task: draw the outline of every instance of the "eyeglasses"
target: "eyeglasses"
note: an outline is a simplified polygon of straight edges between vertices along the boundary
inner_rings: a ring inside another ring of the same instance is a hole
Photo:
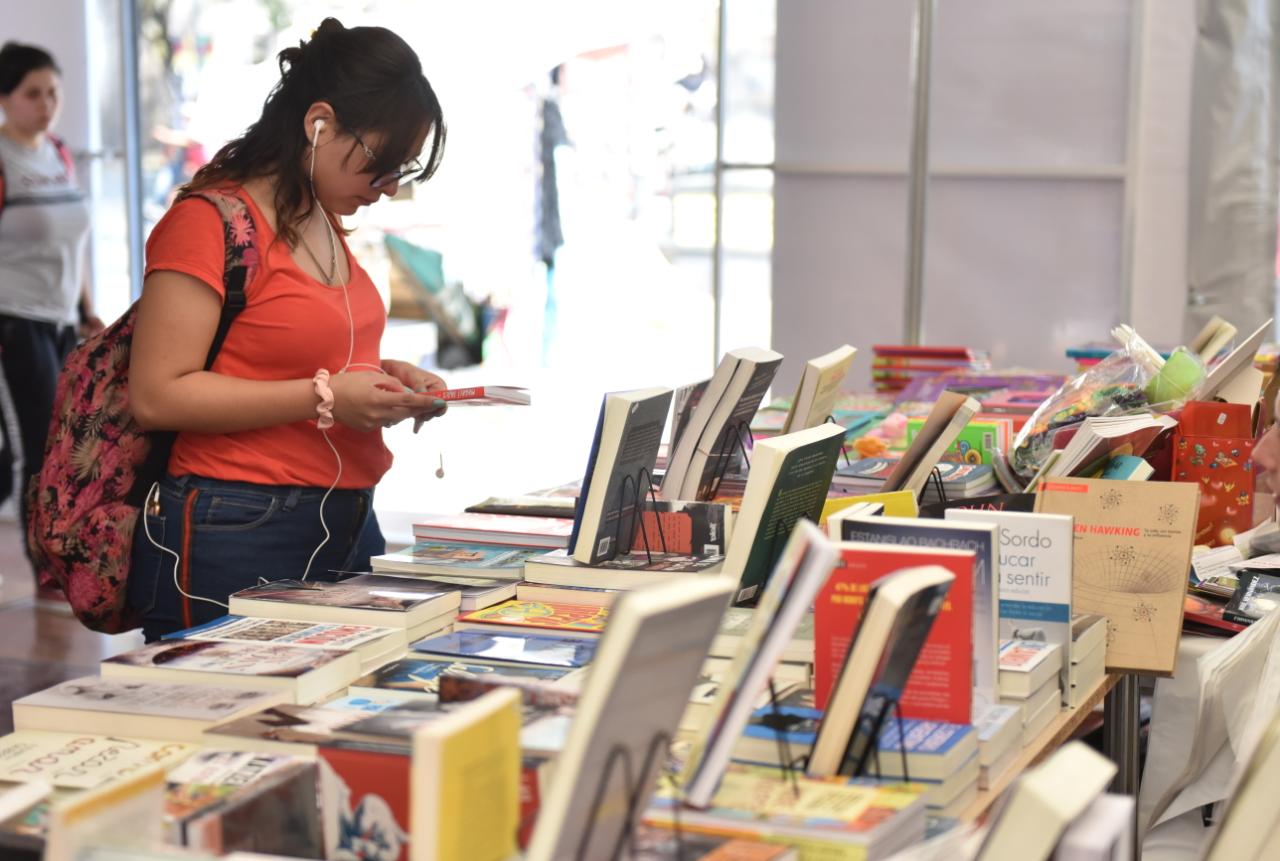
[[[369,183],[372,188],[379,189],[408,177],[412,179],[416,175],[425,172],[425,167],[415,158],[401,166],[398,170],[374,177]],[[376,153],[368,146],[364,142],[355,131],[349,132],[361,148],[368,159],[374,163],[377,159]]]

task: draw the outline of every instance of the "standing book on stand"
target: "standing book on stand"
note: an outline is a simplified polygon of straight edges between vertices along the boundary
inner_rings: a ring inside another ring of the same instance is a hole
[[[856,356],[856,349],[848,345],[844,345],[836,350],[808,361],[805,366],[796,394],[781,430],[782,434],[809,428],[826,421],[831,414],[841,386]]]
[[[570,734],[547,791],[527,854],[527,861],[625,857],[639,819],[667,759],[668,749],[702,664],[733,591],[733,584],[716,576],[654,586],[622,597],[617,604],[582,692]]]
[[[812,523],[801,522],[796,525],[768,581],[750,624],[720,684],[705,734],[697,740],[687,759],[683,780],[686,786],[686,800],[692,806],[705,807],[710,803],[725,768],[762,691],[776,690],[771,675],[838,557],[835,549]],[[784,753],[780,758],[784,766],[790,766]]]
[[[570,556],[578,562],[589,565],[610,559],[630,548],[630,538],[637,525],[639,507],[650,493],[651,479],[671,398],[670,389],[654,388],[606,394],[602,405],[569,543]]]
[[[749,600],[762,589],[796,522],[803,517],[818,523],[841,450],[844,429],[833,423],[824,423],[815,427],[762,441],[756,446],[744,496],[735,523],[723,570],[739,582],[737,601]]]
[[[886,492],[905,489],[920,497],[932,472],[942,459],[944,454],[980,407],[978,400],[953,392],[944,392],[937,401],[913,441],[884,482],[880,490]]]
[[[955,576],[938,565],[902,569],[874,582],[867,595],[866,606],[816,736],[806,772],[813,777],[829,777],[839,774],[854,776],[867,775],[872,755],[878,748],[878,737],[891,711],[898,709],[898,700]]]
[[[749,440],[749,426],[784,357],[768,349],[744,348],[726,353],[670,455],[661,488],[664,498],[704,500],[712,498],[721,478],[730,473],[738,448]]]

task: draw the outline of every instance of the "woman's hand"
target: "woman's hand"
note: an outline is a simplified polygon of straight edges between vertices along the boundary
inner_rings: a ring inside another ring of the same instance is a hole
[[[359,431],[369,431],[379,427],[389,427],[398,422],[418,415],[422,408],[422,396],[404,391],[404,386],[397,379],[372,371],[351,371],[333,375],[328,383],[334,394],[333,414],[336,421]]]
[[[414,434],[419,431],[423,423],[444,414],[448,406],[443,400],[423,398],[420,393],[445,390],[448,385],[438,376],[409,363],[397,360],[385,359],[381,364],[383,370],[413,392],[418,393],[417,404],[418,408],[413,415],[414,422]]]

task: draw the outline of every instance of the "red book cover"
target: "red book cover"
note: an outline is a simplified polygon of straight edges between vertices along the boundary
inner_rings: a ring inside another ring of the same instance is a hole
[[[963,724],[972,722],[973,648],[972,638],[973,590],[972,555],[941,554],[897,545],[850,547],[842,544],[842,555],[815,602],[815,706],[825,708],[861,617],[870,583],[903,568],[937,564],[952,572],[956,578],[911,673],[900,704],[903,717]]]
[[[542,772],[544,761],[533,759],[525,759],[522,763],[520,779],[520,823],[517,838],[517,844],[521,850],[527,850],[540,808],[542,789]]]
[[[1189,593],[1184,597],[1184,621],[1214,629],[1222,635],[1227,636],[1246,630],[1247,626],[1223,619],[1224,606],[1200,596]]]
[[[320,769],[323,826],[327,858],[359,859],[363,861],[409,861],[410,805],[410,756],[364,750],[321,746],[317,749]]]
[[[1195,543],[1222,546],[1230,544],[1236,533],[1249,530],[1253,523],[1254,476],[1252,460],[1254,441],[1250,436],[1250,407],[1227,404],[1205,404],[1194,402],[1187,405],[1173,443],[1171,478],[1176,481],[1199,482],[1201,486],[1200,506],[1196,524]]]

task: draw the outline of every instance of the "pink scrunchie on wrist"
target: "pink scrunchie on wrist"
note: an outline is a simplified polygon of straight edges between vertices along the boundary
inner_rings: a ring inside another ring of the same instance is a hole
[[[316,407],[318,429],[325,430],[333,426],[335,422],[332,411],[335,402],[332,389],[328,386],[330,375],[327,369],[321,368],[316,373],[313,379],[315,391],[320,400]]]

